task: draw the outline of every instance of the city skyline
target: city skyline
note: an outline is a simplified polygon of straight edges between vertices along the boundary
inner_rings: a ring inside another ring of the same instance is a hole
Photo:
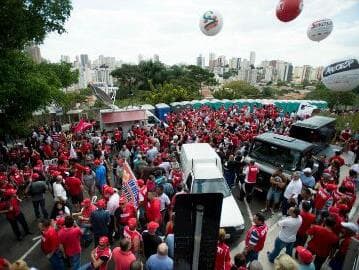
[[[245,0],[238,2],[231,0],[219,2],[214,0],[204,1],[200,0],[195,3],[188,1],[174,1],[166,2],[155,0],[150,3],[142,0],[121,3],[112,0],[106,1],[106,5],[96,0],[88,1],[78,0],[73,2],[74,8],[69,21],[65,26],[68,32],[62,35],[50,34],[41,46],[43,57],[52,61],[58,61],[61,54],[68,55],[73,59],[75,55],[86,54],[93,57],[103,54],[110,55],[125,62],[137,63],[138,54],[151,55],[158,54],[162,62],[170,65],[178,63],[194,64],[195,58],[201,53],[206,56],[211,52],[221,55],[233,56],[240,55],[249,55],[251,51],[256,51],[257,62],[267,59],[285,59],[295,65],[302,65],[307,64],[315,66],[327,64],[333,60],[356,54],[359,50],[359,2],[354,0],[321,0],[305,2],[302,14],[295,20],[289,23],[279,22],[275,16],[275,7],[278,1],[259,0],[255,1]],[[204,11],[213,8],[219,10],[224,18],[224,28],[216,37],[205,37],[200,31],[198,25],[199,18]],[[310,41],[305,34],[308,26],[312,21],[326,17],[331,18],[334,23],[334,31],[327,39],[319,43]]]

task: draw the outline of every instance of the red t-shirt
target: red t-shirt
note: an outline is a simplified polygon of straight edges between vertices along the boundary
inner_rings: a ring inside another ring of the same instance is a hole
[[[160,224],[161,222],[160,201],[158,198],[154,198],[150,203],[148,200],[146,207],[146,211],[148,222],[154,221]]]
[[[81,246],[80,241],[82,234],[82,233],[79,227],[75,227],[67,228],[65,227],[58,232],[59,239],[59,243],[63,245],[66,256],[73,256],[77,254],[81,253]]]
[[[115,270],[128,270],[132,262],[136,260],[136,258],[134,254],[132,252],[128,251],[129,252],[122,251],[120,247],[117,247],[113,249],[112,257],[115,264]]]
[[[230,248],[224,243],[218,243],[217,248],[217,250],[215,262],[215,270],[229,270],[231,266],[230,252]]]
[[[338,243],[339,239],[339,238],[333,231],[328,228],[318,225],[314,225],[309,229],[307,230],[307,234],[313,236],[313,238],[309,241],[308,245],[308,249],[313,253],[321,257],[327,257],[332,249]]]
[[[106,270],[108,265],[109,260],[111,259],[112,253],[110,248],[108,247],[102,249],[102,248],[97,247],[96,249],[95,247],[95,256],[97,260],[100,259],[104,262],[97,268],[95,269],[102,270]]]
[[[9,207],[13,207],[11,208],[13,209],[6,213],[6,215],[7,219],[14,220],[20,213],[20,202],[17,198],[13,197],[12,197],[9,202]]]
[[[314,222],[316,217],[315,215],[309,212],[307,212],[301,211],[300,215],[302,218],[302,223],[297,233],[299,236],[303,236],[305,235],[307,231]]]
[[[80,194],[82,192],[81,185],[82,184],[80,179],[76,177],[68,177],[65,183],[68,188],[68,190],[71,196],[75,196]]]
[[[45,255],[55,251],[59,248],[59,240],[58,235],[55,229],[51,226],[49,228],[42,232],[41,243],[41,248]]]

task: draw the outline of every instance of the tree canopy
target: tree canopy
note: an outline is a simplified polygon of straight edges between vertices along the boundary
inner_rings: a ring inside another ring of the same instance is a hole
[[[261,94],[259,90],[255,87],[244,81],[233,81],[224,85],[222,89],[214,93],[214,97],[218,99],[231,99],[250,98],[257,98],[261,97]]]

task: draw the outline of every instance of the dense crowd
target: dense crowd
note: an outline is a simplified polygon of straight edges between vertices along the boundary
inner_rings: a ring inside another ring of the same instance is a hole
[[[116,269],[146,269],[150,270],[173,269],[174,247],[174,208],[176,195],[188,193],[178,161],[182,144],[202,142],[211,144],[216,150],[229,177],[228,183],[241,190],[239,199],[250,202],[256,186],[259,169],[253,160],[246,164],[244,158],[254,137],[265,132],[272,132],[288,136],[290,127],[299,118],[294,112],[289,114],[269,105],[262,108],[234,107],[215,111],[205,106],[198,110],[188,110],[167,114],[167,125],[149,126],[140,123],[129,130],[122,130],[121,125],[112,131],[92,129],[81,133],[70,131],[63,132],[60,124],[54,121],[51,125],[36,128],[24,142],[8,148],[4,143],[0,143],[0,213],[4,213],[18,241],[28,234],[35,233],[36,228],[29,228],[25,217],[21,210],[21,201],[31,199],[42,236],[41,248],[53,269],[107,269],[109,261],[113,261]],[[265,220],[265,214],[281,210],[283,219],[277,224],[282,228],[267,259],[281,269],[318,269],[329,259],[333,269],[342,269],[342,264],[352,236],[358,237],[358,224],[348,221],[348,214],[356,201],[359,167],[356,163],[344,179],[340,179],[340,171],[345,162],[339,151],[329,159],[324,156],[319,158],[319,171],[312,175],[314,157],[308,156],[304,172],[295,172],[289,180],[280,168],[271,176],[266,208],[254,216],[253,225],[247,232],[244,250],[231,259],[230,249],[225,240],[226,233],[222,228],[219,232],[215,270],[262,269],[257,256],[264,246],[268,229]],[[358,152],[358,142],[349,126],[341,132],[339,140],[346,150],[354,154]],[[129,173],[129,166],[136,176],[135,191],[132,197],[125,192]],[[81,251],[89,246],[94,243],[89,263],[81,265]],[[2,268],[20,269],[26,263],[19,261],[10,266],[8,261],[1,259]],[[295,246],[299,264],[291,258]],[[278,255],[285,246],[287,255]],[[52,205],[52,211],[47,211],[47,204]],[[52,198],[44,195],[49,192]]]

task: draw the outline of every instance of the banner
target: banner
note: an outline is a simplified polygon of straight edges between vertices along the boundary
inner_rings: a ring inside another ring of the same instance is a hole
[[[137,185],[137,180],[131,169],[131,168],[127,162],[126,160],[123,165],[123,170],[122,193],[126,198],[128,202],[132,202],[135,207],[138,208],[139,198],[139,189]]]
[[[74,130],[77,133],[81,133],[88,129],[90,129],[92,126],[92,124],[84,121],[82,118],[75,127]]]

